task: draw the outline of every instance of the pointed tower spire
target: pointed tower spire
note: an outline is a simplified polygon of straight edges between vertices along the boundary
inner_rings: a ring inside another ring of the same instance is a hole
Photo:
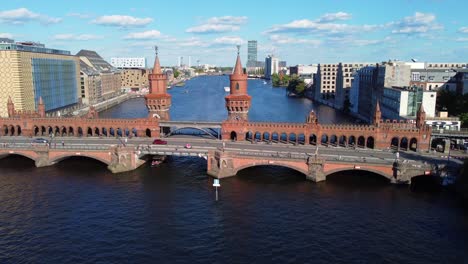
[[[152,72],[148,75],[150,92],[145,96],[145,100],[148,111],[149,111],[148,116],[150,118],[157,118],[163,120],[170,120],[169,110],[171,106],[171,95],[167,93],[167,79],[166,75],[162,72],[159,60],[158,53],[158,48],[159,47],[155,46],[155,57],[154,66]],[[158,134],[152,134],[152,136],[158,136]]]
[[[418,128],[422,128],[420,127],[424,126],[426,118],[426,113],[424,109],[422,102],[420,106],[420,107],[417,113],[416,120],[416,125]]]
[[[162,73],[160,64],[158,56],[158,46],[156,46],[154,47],[155,51],[155,60],[152,73],[155,74],[160,74]]]
[[[244,74],[240,58],[240,44],[237,47],[237,56],[236,63],[234,67],[233,72],[230,76],[230,94],[225,97],[226,105],[228,112],[228,120],[244,121],[248,121],[248,113],[250,106],[251,102],[251,98],[248,94],[247,89],[247,74]]]
[[[376,126],[379,126],[380,122],[382,117],[381,116],[380,104],[378,100],[377,101],[373,120],[373,124]]]
[[[39,98],[39,100],[37,108],[38,113],[40,117],[45,117],[46,115],[45,111],[46,112],[44,103],[42,97],[41,95]]]
[[[235,66],[233,72],[233,74],[239,74],[237,75],[243,74],[243,70],[240,58],[240,45],[237,45],[237,58]]]
[[[13,117],[15,114],[15,110],[13,102],[10,96],[9,95],[7,105],[8,115],[9,117]]]

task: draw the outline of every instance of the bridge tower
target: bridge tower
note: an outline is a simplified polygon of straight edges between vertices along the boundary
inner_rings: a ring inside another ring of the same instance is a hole
[[[377,101],[375,109],[375,111],[373,119],[373,125],[377,127],[378,127],[382,118],[381,116],[383,115],[381,113],[379,101]]]
[[[420,107],[417,112],[416,123],[417,128],[423,128],[425,126],[426,114],[426,113],[422,104],[421,103]]]
[[[239,51],[240,47],[238,44],[237,48],[238,50],[236,63],[233,72],[230,76],[230,94],[225,97],[226,105],[228,112],[228,120],[237,121],[248,121],[248,113],[251,103],[251,96],[248,95],[247,88],[247,74],[244,74],[240,58]]]
[[[161,120],[170,120],[169,110],[171,106],[171,95],[167,93],[167,79],[166,75],[162,72],[158,56],[158,48],[159,47],[155,46],[155,60],[153,69],[151,74],[149,74],[149,81],[150,89],[149,93],[145,97],[146,105],[149,112],[148,117],[151,118],[155,117]]]

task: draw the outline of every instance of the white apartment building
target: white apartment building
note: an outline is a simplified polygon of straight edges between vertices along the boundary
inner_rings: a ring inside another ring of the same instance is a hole
[[[120,57],[116,58],[111,58],[111,65],[116,68],[146,68],[146,58],[142,57],[136,57],[132,58],[126,57]]]

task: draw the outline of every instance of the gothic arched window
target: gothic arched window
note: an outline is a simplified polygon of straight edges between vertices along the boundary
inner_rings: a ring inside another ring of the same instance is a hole
[[[236,90],[239,90],[239,83],[236,83]]]

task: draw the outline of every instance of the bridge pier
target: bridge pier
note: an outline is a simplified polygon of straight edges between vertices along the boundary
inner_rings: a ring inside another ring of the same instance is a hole
[[[324,171],[324,160],[316,157],[312,158],[313,157],[309,157],[307,160],[308,170],[308,174],[306,175],[306,179],[316,182],[325,181],[326,177]]]
[[[113,173],[118,173],[130,171],[134,170],[146,162],[146,161],[138,159],[138,154],[135,152],[133,147],[120,147],[116,146],[116,147],[111,148],[110,152],[111,154],[111,161],[107,168]]]
[[[235,171],[233,158],[229,156],[227,152],[217,150],[215,151],[209,151],[208,156],[207,162],[208,162],[207,170],[207,174],[213,177],[218,179],[223,178],[235,176],[237,171]]]

